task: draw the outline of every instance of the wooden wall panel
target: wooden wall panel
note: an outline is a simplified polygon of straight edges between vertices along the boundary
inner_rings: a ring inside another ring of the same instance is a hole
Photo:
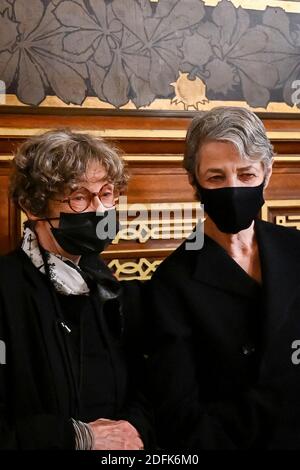
[[[20,214],[9,199],[8,194],[10,167],[10,163],[5,161],[0,161],[0,254],[5,253],[15,248],[20,239]]]
[[[155,156],[148,155],[147,164],[143,162],[140,167],[135,163],[128,161],[131,177],[128,188],[128,200],[130,203],[139,202],[149,203],[168,202],[187,202],[193,200],[193,192],[188,182],[186,172],[181,168],[182,162],[181,160],[173,162],[170,156],[169,163],[165,161],[160,163],[152,160]]]
[[[0,249],[3,253],[10,245],[10,231],[9,220],[10,214],[8,200],[7,196],[8,182],[8,175],[3,174],[0,168],[0,218],[1,222],[0,243]]]
[[[4,161],[24,139],[35,131],[67,126],[76,130],[90,131],[105,135],[110,140],[116,142],[123,151],[131,174],[127,195],[129,204],[157,205],[178,203],[195,204],[194,192],[190,186],[185,172],[182,168],[182,159],[185,131],[190,121],[190,117],[119,116],[99,115],[88,113],[84,116],[77,114],[64,115],[60,112],[46,113],[40,109],[37,114],[25,113],[0,115],[0,255],[14,248],[20,239],[20,215],[8,201],[7,194],[9,171],[9,162]],[[300,119],[293,118],[279,119],[267,117],[264,121],[277,154],[270,184],[266,194],[266,202],[261,216],[266,220],[300,229]],[[141,237],[141,232],[135,240],[120,239],[118,243],[111,245],[104,255],[108,263],[120,278],[149,278],[159,263],[181,243],[183,238],[157,239],[147,238],[153,228],[144,223],[145,238]],[[163,229],[160,221],[154,231]],[[180,223],[175,216],[174,221]]]

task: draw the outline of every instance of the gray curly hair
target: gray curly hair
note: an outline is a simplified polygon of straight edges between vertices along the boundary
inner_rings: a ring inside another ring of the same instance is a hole
[[[48,201],[56,195],[71,192],[86,171],[89,164],[93,161],[99,162],[106,169],[108,181],[114,184],[116,189],[120,191],[125,188],[128,180],[128,174],[119,150],[102,139],[83,133],[75,133],[68,129],[51,130],[51,131],[33,137],[22,144],[15,155],[13,162],[13,171],[10,183],[10,196],[19,208],[39,217],[47,216]]]
[[[185,151],[183,165],[191,177],[192,182],[196,182],[197,170],[197,166],[200,150],[203,143],[209,141],[227,141],[233,143],[237,149],[241,157],[253,161],[260,161],[264,164],[265,171],[272,166],[273,154],[274,156],[273,147],[268,138],[262,121],[251,111],[241,107],[224,107],[215,107],[210,111],[197,114],[193,119],[187,131]]]

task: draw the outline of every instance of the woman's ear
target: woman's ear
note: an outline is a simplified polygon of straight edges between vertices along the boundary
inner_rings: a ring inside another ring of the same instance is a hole
[[[264,189],[266,189],[269,183],[272,173],[272,169],[274,161],[274,158],[273,158],[270,166],[267,168],[265,176],[265,180]]]

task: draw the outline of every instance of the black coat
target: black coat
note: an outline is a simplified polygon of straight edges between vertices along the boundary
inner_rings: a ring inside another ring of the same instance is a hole
[[[185,242],[168,258],[160,266],[147,286],[150,323],[154,324],[153,341],[149,364],[152,393],[157,415],[157,428],[160,447],[182,449],[293,448],[300,449],[300,367],[297,363],[297,345],[293,344],[295,340],[300,340],[300,234],[297,230],[284,228],[258,220],[255,227],[258,242],[262,271],[262,287],[248,276],[220,245],[206,236],[203,248],[198,251],[185,251]]]
[[[70,418],[81,419],[80,415],[76,417],[74,403],[76,391],[72,380],[68,348],[58,321],[54,305],[53,288],[33,265],[27,256],[20,249],[13,253],[0,258],[0,340],[4,342],[6,347],[6,364],[0,364],[0,449],[60,449],[75,448],[74,433]],[[120,306],[120,297],[112,292],[100,282],[98,286],[99,301],[98,321],[109,354],[114,383],[113,389],[107,392],[108,409],[114,409],[106,416],[96,416],[92,418],[126,419],[139,431],[146,447],[150,444],[152,434],[150,414],[143,394],[138,391],[141,369],[134,350],[126,347],[123,340],[123,324]],[[103,273],[103,282],[111,284],[116,282],[103,264],[98,271]]]

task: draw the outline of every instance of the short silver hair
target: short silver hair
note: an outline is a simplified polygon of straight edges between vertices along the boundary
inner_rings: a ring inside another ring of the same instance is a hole
[[[263,163],[265,171],[272,166],[273,154],[274,156],[273,147],[266,134],[265,128],[262,122],[253,112],[242,107],[227,107],[223,106],[214,108],[207,112],[198,113],[193,119],[187,131],[185,152],[184,156],[183,165],[195,183],[196,179],[196,175],[199,151],[204,142],[211,141],[227,141],[232,143],[237,149],[241,157],[245,159]]]

